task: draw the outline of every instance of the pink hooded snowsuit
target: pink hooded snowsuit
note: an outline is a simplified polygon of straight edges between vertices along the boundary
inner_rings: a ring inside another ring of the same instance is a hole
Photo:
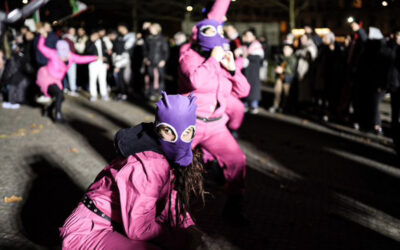
[[[111,222],[89,210],[84,204],[80,203],[60,230],[63,241],[63,249],[102,249],[106,250],[113,249],[123,250],[128,249],[160,249],[159,245],[172,249],[180,249],[187,243],[182,229],[194,225],[188,213],[185,220],[176,225],[176,221],[169,222],[168,218],[170,206],[172,217],[175,221],[175,203],[176,191],[171,189],[171,182],[173,177],[169,164],[164,155],[151,151],[144,151],[122,160],[118,159],[104,169],[99,175],[86,193],[98,209],[111,219],[115,223],[122,225],[126,236],[118,232]]]
[[[45,37],[41,36],[38,43],[38,48],[43,55],[49,60],[47,65],[40,68],[37,74],[37,78],[36,83],[40,87],[41,91],[45,96],[49,97],[48,91],[48,87],[53,84],[55,84],[63,91],[63,86],[62,81],[69,69],[74,63],[81,64],[85,64],[90,63],[97,60],[97,56],[82,56],[75,54],[71,52],[70,55],[69,60],[67,65],[60,59],[57,50],[49,48],[45,46]]]
[[[227,102],[226,110],[225,112],[229,118],[227,125],[232,130],[238,130],[242,124],[244,118],[245,112],[245,108],[243,102],[239,99],[243,98],[233,92],[231,96],[228,97]],[[216,20],[220,23],[224,22],[224,17],[226,16],[231,0],[216,0],[207,16],[208,19]],[[240,72],[243,68],[243,58],[238,58],[236,61],[236,70]],[[193,40],[196,40],[198,31],[195,25],[192,31],[193,33]],[[189,48],[191,44],[187,44],[181,47],[181,54]]]
[[[219,163],[223,168],[228,190],[229,192],[234,193],[242,192],[244,189],[244,182],[246,174],[246,158],[240,147],[227,128],[226,124],[229,118],[226,112],[231,97],[242,98],[246,97],[249,93],[250,87],[249,83],[240,70],[236,70],[233,76],[213,57],[205,58],[195,51],[189,45],[181,50],[180,63],[180,73],[179,92],[183,94],[193,93],[197,98],[197,111],[196,115],[201,118],[211,119],[222,118],[215,121],[205,121],[198,119],[197,124],[196,135],[193,142],[193,148],[199,145],[211,154]],[[216,20],[221,21],[226,12],[230,2],[229,0],[218,0],[214,5],[208,17],[212,16]],[[218,12],[218,16],[213,14]]]

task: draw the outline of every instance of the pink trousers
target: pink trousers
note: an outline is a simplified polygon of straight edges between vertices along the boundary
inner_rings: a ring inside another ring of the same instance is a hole
[[[224,116],[221,120],[210,122],[204,122],[197,119],[197,124],[196,135],[193,142],[193,148],[200,146],[203,148],[213,156],[223,168],[224,175],[227,182],[227,188],[229,193],[234,194],[243,192],[245,187],[246,167],[246,157],[238,144],[226,126],[226,124],[228,117]]]
[[[142,250],[159,250],[160,248],[148,242],[135,240],[130,239],[120,233],[116,232],[109,221],[101,217],[88,209],[87,209],[81,202],[66,221],[64,225],[60,230],[63,241],[62,250],[84,250],[88,249],[105,250],[129,250],[133,249]]]
[[[245,113],[245,109],[244,105],[242,101],[236,97],[233,96],[233,95],[229,95],[231,96],[227,99],[227,105],[226,112],[229,118],[228,125],[228,127],[232,130],[238,130],[242,124],[244,117]]]

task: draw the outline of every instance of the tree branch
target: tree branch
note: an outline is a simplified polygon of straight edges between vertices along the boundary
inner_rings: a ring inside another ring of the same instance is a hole
[[[289,9],[288,5],[285,4],[278,0],[271,0],[269,1],[272,5],[273,4],[279,7],[283,8],[283,9],[288,11]]]
[[[295,14],[296,16],[302,11],[308,7],[309,3],[309,1],[304,1],[302,5],[297,8],[296,7]]]

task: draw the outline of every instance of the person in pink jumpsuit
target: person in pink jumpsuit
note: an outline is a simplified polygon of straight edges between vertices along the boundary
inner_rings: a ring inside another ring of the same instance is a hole
[[[63,40],[59,40],[56,45],[56,49],[52,49],[45,46],[45,38],[47,34],[43,28],[40,30],[41,36],[38,43],[38,48],[43,55],[49,60],[47,65],[40,68],[37,74],[37,78],[36,82],[45,96],[50,97],[50,96],[56,98],[46,111],[47,114],[57,122],[62,122],[64,119],[61,110],[61,106],[64,99],[62,81],[69,69],[74,63],[81,64],[86,64],[97,60],[97,56],[82,56],[71,52],[68,43]],[[53,108],[56,112],[55,117],[53,114]]]
[[[241,127],[245,114],[245,107],[243,103],[240,99],[241,97],[234,92],[231,93],[233,94],[228,97],[227,102],[226,111],[225,111],[229,118],[227,125],[232,134],[233,134],[236,139],[238,136],[237,130]],[[207,7],[204,9],[207,19],[216,20],[221,23],[228,21],[226,16],[231,0],[216,0],[213,5],[208,8]],[[237,58],[235,62],[237,71],[241,71],[243,68],[243,58]],[[229,42],[227,42],[227,46],[223,46],[224,48],[229,47]],[[195,38],[197,39],[197,28],[195,32],[196,34]]]
[[[199,160],[199,155],[192,153],[192,142],[196,129],[196,98],[192,96],[188,97],[177,95],[167,95],[163,92],[163,99],[157,103],[156,123],[144,123],[132,128],[119,130],[115,139],[115,145],[121,156],[103,170],[86,192],[84,197],[60,230],[63,241],[63,249],[116,249],[120,250],[129,249],[189,249],[193,241],[194,223],[187,211],[189,206],[188,197],[189,191],[194,190],[203,197],[202,182],[202,167]]]
[[[197,133],[193,143],[194,148],[198,146],[204,149],[212,155],[223,169],[224,176],[226,181],[226,187],[229,195],[227,203],[224,210],[224,215],[230,219],[235,220],[239,223],[245,219],[241,210],[245,186],[246,166],[246,157],[238,144],[228,129],[226,125],[229,118],[226,112],[229,98],[232,96],[239,98],[244,98],[249,94],[250,86],[247,80],[241,72],[237,68],[231,51],[226,52],[222,47],[225,42],[222,33],[222,28],[220,20],[206,19],[196,24],[197,36],[195,42],[186,50],[181,50],[180,63],[180,70],[179,93],[186,94],[192,93],[197,96],[197,117],[198,121],[197,126]],[[219,4],[228,1],[218,1]]]

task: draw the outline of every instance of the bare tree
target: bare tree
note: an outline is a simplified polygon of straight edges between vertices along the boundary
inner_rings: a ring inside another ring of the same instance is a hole
[[[269,0],[269,2],[283,9],[288,12],[289,16],[289,25],[290,29],[292,29],[296,27],[296,19],[301,12],[302,11],[308,7],[310,2],[309,0],[303,0],[299,1],[293,0]]]

